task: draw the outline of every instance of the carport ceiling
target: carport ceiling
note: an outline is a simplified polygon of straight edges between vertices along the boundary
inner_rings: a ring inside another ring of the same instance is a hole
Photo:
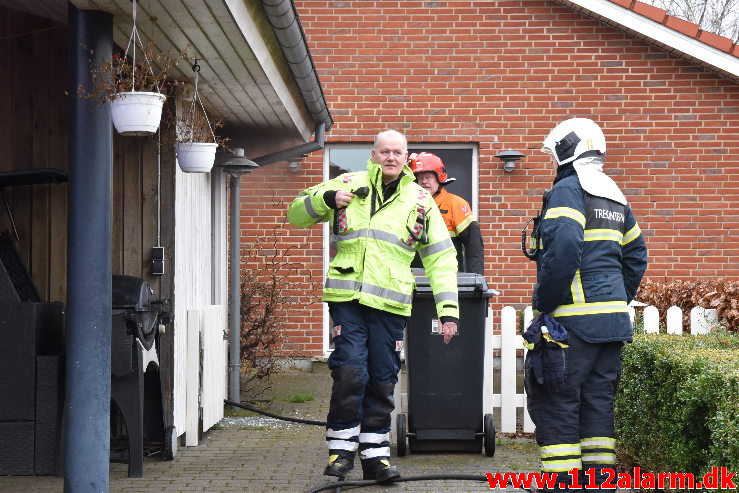
[[[159,51],[179,51],[189,45],[201,68],[198,87],[207,109],[215,119],[222,119],[228,127],[263,132],[278,132],[309,140],[315,124],[311,118],[260,2],[248,0],[146,0],[137,3],[137,25],[140,36],[145,44],[152,42]],[[114,20],[114,40],[120,47],[126,47],[130,36],[132,23],[132,0],[70,0],[80,10],[98,10],[112,13]],[[65,22],[67,0],[0,0],[0,4],[60,21]],[[195,78],[190,63],[183,63],[170,74],[177,80],[191,81]]]

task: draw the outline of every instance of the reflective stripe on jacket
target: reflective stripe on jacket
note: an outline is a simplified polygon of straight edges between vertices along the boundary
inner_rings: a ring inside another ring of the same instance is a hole
[[[335,257],[330,261],[323,293],[323,301],[348,301],[357,299],[364,305],[405,316],[410,316],[414,281],[409,265],[418,250],[433,291],[438,316],[459,318],[456,253],[440,213],[429,193],[414,182],[414,175],[407,166],[396,191],[387,201],[383,200],[381,166],[369,160],[366,171],[347,173],[328,181],[302,191],[289,207],[287,220],[295,226],[304,228],[326,220],[333,228],[338,242],[338,251]],[[324,202],[323,193],[330,190],[354,191],[363,186],[369,187],[369,196],[362,198],[356,195],[345,209],[332,209]]]
[[[549,197],[541,228],[541,251],[537,259],[537,284],[534,291],[533,306],[536,310],[553,315],[580,338],[590,343],[631,340],[632,334],[627,305],[634,297],[647,265],[647,251],[645,242],[638,225],[629,207],[608,199],[588,194],[582,188],[575,172],[555,183]]]
[[[463,198],[448,192],[441,186],[434,199],[441,212],[448,231],[451,237],[459,236],[476,219],[468,203]]]
[[[457,251],[458,271],[484,274],[484,249],[479,225],[467,201],[461,197],[446,191],[445,187],[440,187],[434,198],[445,222],[448,231]]]

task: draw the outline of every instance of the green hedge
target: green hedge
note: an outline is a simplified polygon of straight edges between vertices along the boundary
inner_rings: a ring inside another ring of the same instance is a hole
[[[712,466],[725,466],[730,471],[739,471],[739,338],[731,335],[683,336],[653,334],[635,336],[634,342],[624,346],[622,376],[616,399],[616,424],[620,451],[631,461],[652,472],[690,472],[698,476],[710,471]]]

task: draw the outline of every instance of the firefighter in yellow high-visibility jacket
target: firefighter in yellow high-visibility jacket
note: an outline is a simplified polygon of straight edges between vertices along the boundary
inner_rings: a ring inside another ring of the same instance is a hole
[[[399,471],[389,463],[391,412],[394,408],[393,393],[399,370],[404,328],[411,309],[414,280],[410,267],[413,257],[419,251],[431,285],[446,344],[456,334],[459,315],[455,250],[440,213],[429,193],[415,183],[413,174],[407,166],[407,141],[403,134],[391,130],[378,133],[365,171],[347,173],[302,191],[289,207],[288,221],[295,226],[304,228],[327,220],[338,240],[338,252],[330,262],[323,291],[334,325],[334,349],[328,361],[333,381],[326,436],[330,461],[323,474],[344,478],[353,467],[355,454],[359,451],[364,478],[388,483],[401,477]]]

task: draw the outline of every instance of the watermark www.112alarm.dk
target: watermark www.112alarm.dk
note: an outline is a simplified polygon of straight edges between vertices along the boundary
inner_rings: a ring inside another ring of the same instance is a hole
[[[556,473],[486,473],[489,489],[510,487],[527,489],[553,489],[557,487],[561,489],[583,489],[657,489],[661,490],[668,488],[672,490],[713,489],[731,490],[737,488],[734,478],[737,472],[729,472],[726,467],[712,467],[711,471],[698,478],[692,473],[660,473],[642,472],[639,467],[635,467],[631,472],[617,472],[613,469],[603,467],[601,476],[596,478],[596,469],[587,469],[583,472],[584,478],[578,469],[572,469],[566,473],[570,480],[565,483],[557,481],[563,481]]]

